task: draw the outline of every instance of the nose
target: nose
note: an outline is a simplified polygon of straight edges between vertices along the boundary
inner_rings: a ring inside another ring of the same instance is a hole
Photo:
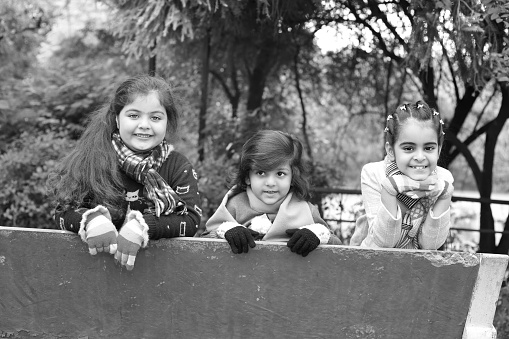
[[[422,150],[417,150],[414,156],[414,160],[420,162],[424,160],[425,160],[424,153],[423,154]]]
[[[276,182],[275,183],[275,179],[273,175],[268,175],[266,179],[265,185],[266,184],[268,186],[274,186]]]
[[[144,117],[141,117],[138,121],[138,127],[141,129],[150,129],[149,122],[148,118]]]

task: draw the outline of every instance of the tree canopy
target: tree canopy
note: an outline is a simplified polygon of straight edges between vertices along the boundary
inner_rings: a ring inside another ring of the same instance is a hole
[[[380,159],[383,154],[382,132],[386,116],[402,102],[414,102],[422,98],[444,114],[448,138],[442,150],[440,163],[455,173],[457,188],[478,190],[482,198],[490,199],[495,187],[509,188],[503,179],[507,175],[504,133],[509,112],[509,7],[503,0],[412,0],[347,0],[329,1],[307,0],[284,1],[278,0],[175,0],[131,1],[103,0],[97,3],[114,24],[89,22],[79,31],[63,40],[47,61],[40,60],[40,48],[58,15],[57,6],[41,1],[5,1],[0,6],[0,54],[3,81],[0,87],[0,156],[9,169],[0,180],[8,188],[0,196],[0,224],[28,225],[35,214],[47,221],[42,211],[43,193],[32,195],[24,185],[28,179],[43,187],[43,177],[59,156],[80,134],[89,114],[103,103],[121,78],[140,72],[155,72],[173,82],[182,99],[182,127],[179,147],[198,165],[206,212],[214,209],[224,190],[225,170],[237,163],[239,146],[258,128],[282,129],[298,135],[306,146],[306,153],[313,166],[313,186],[318,187],[358,187],[361,164]],[[336,32],[343,48],[324,52],[317,46],[317,35],[325,29]],[[490,252],[509,250],[509,240],[503,237],[497,250],[493,233],[482,233],[480,250]],[[489,203],[481,206],[481,227],[493,231],[494,222]],[[14,217],[16,194],[29,205]],[[70,0],[66,6],[78,5],[79,0]],[[16,159],[31,159],[34,166]],[[35,152],[41,157],[34,159],[29,155]]]

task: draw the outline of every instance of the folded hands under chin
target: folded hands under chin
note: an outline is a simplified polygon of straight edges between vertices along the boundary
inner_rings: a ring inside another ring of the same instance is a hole
[[[408,196],[413,199],[418,199],[424,197],[444,199],[450,197],[454,189],[452,184],[440,178],[434,173],[424,180],[420,181],[416,181],[405,175],[395,175],[385,178],[380,185],[390,194],[394,196],[400,193]]]

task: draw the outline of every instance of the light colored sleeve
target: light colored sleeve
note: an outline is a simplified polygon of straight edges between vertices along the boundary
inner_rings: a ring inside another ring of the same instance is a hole
[[[361,186],[362,196],[368,224],[368,234],[361,244],[364,247],[374,247],[393,248],[401,237],[401,231],[402,219],[400,207],[398,207],[396,216],[391,215],[382,203],[381,198],[381,187],[380,183],[385,177],[383,162],[371,163],[364,166],[361,173]]]
[[[434,250],[437,249],[443,245],[447,239],[451,226],[450,207],[439,216],[434,216],[433,211],[433,207],[432,206],[423,225],[421,234],[419,237],[419,242],[422,249]],[[437,167],[437,175],[442,179],[452,184],[454,181],[452,174],[446,169],[441,167]]]
[[[450,218],[450,207],[446,211],[439,216],[435,217],[431,208],[428,213],[427,217],[423,225],[421,233],[419,237],[419,242],[422,249],[435,250],[442,246],[445,242],[449,233],[450,225],[451,225]]]

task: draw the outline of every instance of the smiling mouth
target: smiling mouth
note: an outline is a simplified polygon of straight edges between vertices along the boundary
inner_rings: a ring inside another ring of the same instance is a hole
[[[149,139],[147,138],[151,137],[151,135],[145,134],[135,134],[135,136],[136,136],[143,139]]]
[[[409,166],[414,169],[421,170],[425,169],[429,166]]]
[[[265,191],[265,193],[270,194],[274,194],[278,192],[276,191]]]

